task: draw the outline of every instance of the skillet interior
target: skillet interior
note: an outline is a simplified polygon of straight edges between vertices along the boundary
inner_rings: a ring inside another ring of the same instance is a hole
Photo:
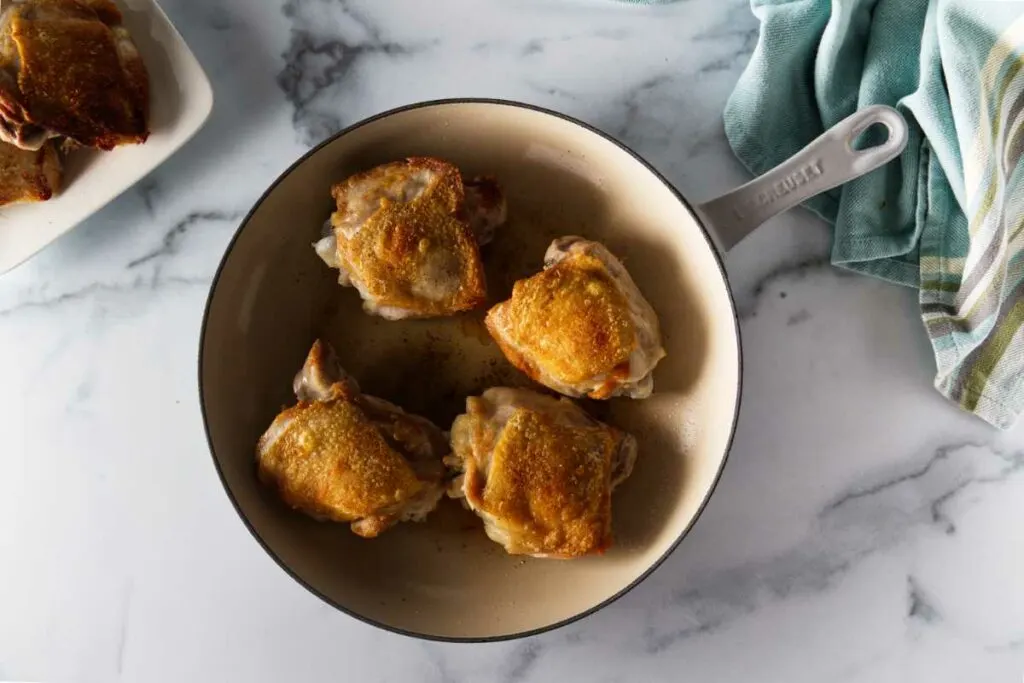
[[[552,113],[512,103],[487,101],[444,101],[397,110],[360,124],[316,148],[272,187],[241,226],[222,263],[208,303],[200,351],[200,392],[211,451],[228,493],[254,535],[286,570],[325,600],[358,617],[395,630],[441,639],[482,639],[508,637],[557,625],[606,603],[634,584],[666,555],[694,521],[718,479],[733,432],[739,396],[739,347],[734,308],[718,258],[690,210],[664,181],[624,148],[582,125]],[[491,173],[498,177],[508,193],[510,221],[484,255],[492,303],[508,296],[513,281],[540,268],[546,246],[556,235],[577,234],[602,241],[621,257],[661,318],[668,356],[655,371],[655,396],[645,401],[622,399],[585,405],[595,415],[635,434],[641,446],[637,468],[612,499],[616,545],[605,557],[571,561],[532,560],[508,556],[484,536],[479,521],[449,500],[424,524],[405,524],[369,542],[352,535],[346,525],[318,523],[285,508],[254,476],[254,443],[281,407],[292,403],[290,381],[317,335],[332,342],[346,368],[367,390],[448,426],[468,395],[498,384],[528,385],[488,340],[480,313],[436,321],[388,322],[363,314],[355,290],[341,288],[310,247],[332,207],[329,186],[353,172],[409,155],[434,155],[453,161],[468,174]]]

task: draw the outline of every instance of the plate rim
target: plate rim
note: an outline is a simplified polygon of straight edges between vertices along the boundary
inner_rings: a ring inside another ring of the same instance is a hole
[[[208,451],[222,487],[237,515],[251,535],[275,563],[290,577],[312,594],[342,613],[363,623],[391,633],[426,641],[449,643],[496,643],[531,637],[560,629],[590,616],[619,600],[652,575],[673,554],[701,517],[720,482],[735,439],[742,401],[743,387],[743,351],[739,315],[732,288],[724,264],[723,255],[716,247],[707,227],[691,203],[648,161],[624,143],[596,127],[567,114],[541,106],[511,99],[478,97],[454,97],[419,101],[385,110],[362,119],[329,136],[308,150],[279,174],[255,202],[239,224],[226,247],[211,281],[201,320],[197,362],[199,404]],[[345,607],[310,585],[284,562],[260,535],[241,508],[229,486],[214,450],[205,401],[203,354],[212,304],[222,272],[242,232],[265,201],[288,176],[323,148],[351,132],[382,119],[411,110],[461,104],[480,104],[513,107],[551,116],[576,125],[616,146],[628,154],[664,185],[691,214],[714,258],[725,288],[733,321],[737,353],[737,370],[736,393],[732,419],[722,458],[711,484],[693,516],[664,553],[627,585],[608,598],[570,617],[532,629],[490,636],[449,636],[420,632],[389,625]]]

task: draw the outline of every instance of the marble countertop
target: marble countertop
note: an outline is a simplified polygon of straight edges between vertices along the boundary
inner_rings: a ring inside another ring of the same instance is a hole
[[[198,406],[195,365],[201,312],[216,263],[241,217],[272,180],[311,144],[347,124],[392,106],[449,95],[515,98],[565,111],[616,135],[644,155],[690,197],[706,199],[746,179],[722,136],[721,107],[757,39],[747,0],[694,0],[650,9],[599,0],[207,0],[163,0],[163,5],[211,76],[217,100],[208,126],[166,165],[0,283],[0,680],[51,682],[355,680],[366,681],[808,681],[1019,681],[1024,669],[1024,428],[1001,434],[948,404],[932,389],[934,363],[916,311],[915,293],[836,270],[828,264],[828,229],[802,210],[772,221],[726,257],[742,316],[745,358],[744,406],[732,455],[712,503],[680,548],[650,579],[610,607],[565,629],[518,642],[469,646],[426,643],[366,627],[319,601],[280,570],[248,534],[222,491],[208,454]]]

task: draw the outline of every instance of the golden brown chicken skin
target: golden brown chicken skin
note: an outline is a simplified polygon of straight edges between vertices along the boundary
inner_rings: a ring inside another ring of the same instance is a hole
[[[460,498],[483,519],[487,536],[504,546],[508,553],[565,559],[603,553],[612,545],[611,495],[613,488],[629,476],[636,458],[636,440],[631,436],[591,418],[581,408],[566,398],[558,399],[528,390],[498,387],[487,390],[482,396],[467,398],[467,412],[455,419],[451,432],[453,454],[446,459],[446,463],[461,473],[449,488],[449,496]]]
[[[315,246],[317,253],[329,265],[339,269],[339,283],[356,287],[363,299],[366,311],[390,319],[445,316],[482,307],[486,298],[486,283],[479,247],[505,219],[504,199],[494,179],[475,179],[465,184],[458,168],[443,160],[426,157],[417,157],[382,165],[351,177],[333,187],[332,194],[337,206],[325,235]]]
[[[402,520],[422,520],[435,506],[444,493],[444,469],[441,458],[449,451],[443,432],[423,418],[409,414],[382,399],[362,394],[356,382],[336,366],[330,348],[317,340],[293,385],[300,402],[279,414],[257,444],[258,475],[263,482],[275,488],[286,504],[319,519],[351,523],[352,532],[370,539]]]
[[[602,244],[576,237],[565,237],[552,243],[545,258],[545,269],[532,277],[516,282],[510,299],[492,307],[486,318],[487,328],[510,362],[536,381],[563,394],[603,399],[622,395],[638,398],[648,397],[653,389],[652,370],[664,355],[657,317],[623,266]]]
[[[9,144],[0,142],[0,206],[13,203],[46,201],[59,191],[62,178],[62,163],[55,144],[49,141],[38,150],[24,150]]]
[[[82,146],[110,149],[118,145],[143,143],[149,135],[147,124],[149,92],[148,73],[130,36],[122,25],[119,9],[110,0],[11,0],[5,3],[0,20],[0,139],[27,149],[37,149],[50,137],[65,137]]]

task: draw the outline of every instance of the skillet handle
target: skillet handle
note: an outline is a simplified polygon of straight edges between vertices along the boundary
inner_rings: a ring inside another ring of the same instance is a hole
[[[883,105],[872,105],[856,112],[838,123],[780,165],[740,187],[697,207],[716,236],[721,250],[728,251],[767,220],[816,195],[870,172],[898,156],[907,144],[908,128],[902,116],[893,108]],[[856,138],[875,123],[887,128],[888,138],[879,145],[856,151],[852,145]]]

